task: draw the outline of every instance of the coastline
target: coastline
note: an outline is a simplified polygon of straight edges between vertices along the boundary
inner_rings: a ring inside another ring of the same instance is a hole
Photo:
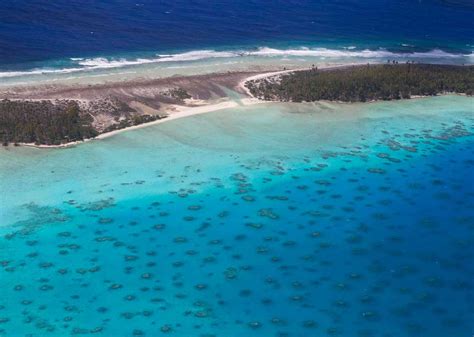
[[[217,79],[217,82],[224,82],[217,85],[237,92],[245,96],[239,99],[235,99],[230,97],[225,94],[218,98],[193,99],[189,100],[182,105],[174,104],[164,104],[164,110],[150,109],[164,117],[157,120],[102,133],[95,137],[56,145],[37,145],[33,143],[16,143],[20,146],[42,149],[68,148],[91,141],[105,139],[124,132],[147,127],[178,119],[235,107],[242,105],[246,106],[257,104],[268,103],[253,97],[244,84],[250,80],[263,78],[296,71],[308,69],[306,68],[294,69],[257,73],[254,71],[224,74],[218,73],[196,76],[191,76],[163,79],[158,79],[154,81],[126,81],[122,83],[110,83],[106,85],[90,86],[44,88],[43,86],[34,85],[21,91],[18,98],[8,98],[12,100],[19,100],[23,99],[32,100],[42,100],[41,95],[50,100],[61,98],[79,100],[83,99],[84,92],[92,91],[92,95],[98,95],[93,91],[108,90],[123,90],[123,88],[132,88],[136,86],[155,86],[164,82],[169,85],[169,83],[193,82],[197,81],[204,87],[208,86],[208,83],[202,84],[204,82],[212,82]],[[198,88],[197,96],[207,95],[202,88]],[[239,77],[238,81],[235,81],[235,76]],[[33,98],[26,98],[33,94]]]
[[[15,145],[42,149],[67,148],[91,141],[105,139],[124,132],[159,124],[178,119],[220,110],[232,108],[242,105],[246,106],[271,102],[253,96],[246,84],[250,81],[260,80],[294,72],[311,70],[312,68],[305,67],[272,71],[258,72],[253,71],[233,73],[218,73],[195,76],[185,76],[147,81],[130,81],[109,83],[105,85],[91,86],[61,87],[46,87],[34,85],[23,91],[17,92],[18,98],[11,99],[41,100],[68,99],[78,100],[101,96],[111,92],[115,93],[119,92],[126,96],[132,96],[129,102],[138,106],[143,113],[162,116],[162,118],[153,121],[126,127],[116,130],[100,133],[97,137],[55,145],[37,145],[33,143],[19,143]],[[178,104],[160,101],[158,109],[152,105],[144,104],[137,99],[163,88],[163,84],[169,87],[177,85],[187,87],[188,90],[194,90],[192,99],[185,99]],[[364,65],[366,63],[352,63],[348,64],[336,64],[320,66],[316,69],[323,70],[340,69]],[[345,102],[323,100],[320,102],[330,103],[353,104]],[[234,91],[242,97],[232,97],[227,90]],[[425,98],[429,96],[412,96],[411,99]],[[446,92],[440,95],[448,95],[453,93]],[[134,98],[130,93],[134,93],[138,96]],[[365,103],[377,102],[373,100]],[[0,100],[3,95],[0,91]],[[221,93],[216,94],[220,89]]]
[[[257,80],[289,73],[311,69],[312,68],[298,68],[264,72],[255,74],[254,71],[248,73],[243,79],[239,80],[237,85],[234,84],[229,87],[246,96],[238,101],[226,96],[215,102],[211,100],[201,100],[198,106],[193,105],[188,106],[184,105],[169,105],[167,111],[160,111],[164,117],[154,121],[132,126],[117,130],[102,133],[93,138],[88,138],[80,141],[76,141],[55,145],[37,145],[33,143],[18,143],[17,146],[22,146],[43,149],[66,148],[72,147],[87,142],[109,138],[117,134],[128,131],[147,127],[178,119],[220,110],[236,107],[240,105],[250,105],[268,103],[268,102],[254,97],[245,85],[248,81]],[[124,87],[128,85],[135,85],[141,82],[132,82],[114,83],[109,84],[105,87],[110,87],[115,88],[115,86]],[[329,69],[359,65],[359,64],[330,65],[321,67],[318,69]],[[226,74],[217,73],[206,75],[206,80],[228,75],[233,75],[233,73]],[[84,88],[72,89],[67,87],[62,89],[57,89],[60,93],[64,92],[69,94],[72,91],[76,90],[80,92]],[[191,81],[195,78],[199,78],[203,76],[190,76],[182,78]],[[34,92],[42,86],[33,86],[32,91]],[[192,104],[197,100],[191,100]],[[181,78],[177,78],[173,80],[180,80]],[[38,98],[33,98],[36,100],[42,100]],[[241,75],[246,73],[236,73]]]
[[[262,79],[295,72],[301,71],[305,71],[313,69],[312,67],[304,67],[302,68],[295,68],[278,71],[268,72],[263,73],[251,76],[242,80],[239,84],[239,89],[243,90],[249,97],[255,98],[250,91],[246,86],[246,83],[250,81],[260,80]],[[337,64],[318,66],[317,69],[320,70],[326,70],[324,71],[335,69],[342,69],[351,67],[356,66],[361,66],[367,63],[348,63],[346,64]],[[380,64],[378,63],[372,63],[375,64]]]
[[[81,141],[77,141],[56,145],[38,145],[30,143],[18,143],[19,146],[31,147],[40,149],[55,148],[67,148],[95,140],[100,140],[108,138],[127,131],[139,129],[183,118],[207,113],[236,107],[242,105],[246,106],[258,104],[263,104],[268,102],[252,98],[244,98],[238,102],[236,101],[230,100],[194,107],[188,107],[176,106],[176,110],[180,110],[179,111],[171,113],[165,117],[154,121],[128,127],[121,129],[103,133],[98,135],[97,137],[85,139]]]
[[[386,69],[383,63],[351,63],[353,64],[336,65],[298,69],[287,70],[252,76],[239,83],[241,88],[248,96],[269,102],[307,103],[322,102],[329,102],[342,104],[363,103],[372,103],[380,101],[386,101],[424,98],[436,96],[454,95],[465,96],[472,96],[472,83],[470,91],[468,86],[463,82],[457,86],[453,85],[449,86],[445,81],[453,80],[448,75],[455,76],[451,73],[444,73],[436,79],[438,88],[433,92],[426,94],[427,89],[422,93],[416,88],[409,88],[415,91],[419,91],[419,93],[407,95],[409,97],[402,97],[400,92],[392,95],[379,94],[379,97],[374,97],[370,99],[359,100],[357,96],[350,99],[339,99],[329,96],[316,98],[308,96],[302,99],[300,98],[295,100],[286,98],[282,99],[279,90],[285,90],[282,88],[278,88],[281,82],[281,74],[290,74],[295,77],[299,76],[298,72],[307,73],[313,73],[313,70],[317,70],[317,73],[323,73],[316,77],[319,78],[324,77],[324,73],[331,70],[345,71],[348,70],[352,74],[359,74],[359,80],[365,81],[366,79],[360,76],[361,68],[363,73],[367,72],[364,68],[369,65],[378,69]],[[425,76],[422,71],[426,71],[426,67],[457,67],[456,71],[466,71],[465,67],[472,71],[472,66],[468,65],[459,65],[455,66],[447,64],[416,63],[408,68],[410,74],[411,67],[415,67],[411,72],[419,72],[411,77]],[[271,87],[276,87],[276,92],[268,94],[268,97],[261,94],[254,95],[247,85],[250,81],[252,86],[257,85]],[[385,80],[389,83],[398,79],[398,84],[400,87],[400,76],[396,72],[390,74]],[[339,78],[338,81],[349,81],[354,82],[354,78]],[[456,80],[468,82],[472,80],[467,76]],[[393,61],[393,67],[403,67],[408,65],[396,63]],[[301,95],[301,84],[296,90],[297,95]],[[413,78],[410,80],[419,82],[419,78]],[[315,83],[305,83],[309,86]],[[405,78],[401,81],[407,81],[405,73]],[[338,92],[336,87],[334,92]],[[443,75],[448,78],[442,78]],[[303,75],[303,84],[304,82],[304,74]]]

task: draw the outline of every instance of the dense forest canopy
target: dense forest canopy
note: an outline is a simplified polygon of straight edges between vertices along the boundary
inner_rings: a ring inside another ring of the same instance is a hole
[[[16,101],[4,100],[0,102],[0,139],[5,146],[9,143],[31,143],[49,145],[53,145],[95,137],[98,133],[92,126],[93,118],[89,115],[81,112],[79,105],[74,101],[58,101],[54,102],[48,101]]]
[[[246,84],[252,95],[261,99],[268,100],[297,102],[325,100],[349,102],[363,102],[377,100],[389,100],[407,98],[414,96],[431,96],[443,93],[460,93],[472,95],[474,91],[474,66],[431,65],[427,64],[386,64],[382,65],[366,65],[320,70],[316,68],[304,71],[299,71],[277,77],[251,81]]]
[[[57,145],[96,137],[100,133],[108,132],[153,121],[165,117],[163,116],[146,114],[142,115],[123,113],[128,111],[129,106],[123,106],[116,117],[114,123],[104,129],[99,130],[94,127],[94,118],[88,109],[81,109],[77,101],[71,100],[62,100],[52,101],[48,100],[38,101],[23,101],[1,100],[0,105],[0,140],[5,147],[10,143],[18,144],[25,143],[40,145]],[[102,105],[94,105],[93,108],[100,112]]]

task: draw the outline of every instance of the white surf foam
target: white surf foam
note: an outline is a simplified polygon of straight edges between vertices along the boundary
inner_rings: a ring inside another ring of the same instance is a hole
[[[384,58],[424,58],[429,59],[456,58],[469,57],[474,54],[466,55],[448,53],[439,49],[435,49],[427,52],[397,53],[388,51],[383,49],[375,50],[364,49],[359,51],[355,50],[342,50],[322,48],[310,49],[295,49],[283,50],[264,47],[257,51],[248,53],[249,55],[258,56],[296,56],[315,57],[338,58],[371,58],[375,59]]]
[[[375,59],[450,59],[474,58],[474,53],[465,55],[459,54],[449,53],[439,49],[435,49],[427,52],[397,53],[382,49],[374,50],[366,49],[357,51],[355,46],[350,46],[343,49],[313,48],[304,47],[296,49],[278,49],[266,47],[261,47],[255,50],[235,50],[229,51],[199,50],[174,54],[157,54],[155,57],[130,59],[123,58],[117,59],[111,59],[103,57],[93,58],[70,58],[70,61],[75,65],[70,68],[54,69],[49,68],[43,69],[34,69],[26,71],[8,71],[0,72],[0,78],[71,73],[75,72],[117,68],[155,63],[188,62],[203,60],[208,60],[217,58],[266,57],[280,57],[286,59],[292,57],[298,58],[305,57],[311,57],[325,59]]]
[[[46,68],[44,69],[34,69],[26,71],[12,71],[0,72],[0,78],[18,77],[23,76],[39,75],[48,74],[60,74],[76,72],[86,70],[83,68],[72,68],[54,69],[50,69]]]

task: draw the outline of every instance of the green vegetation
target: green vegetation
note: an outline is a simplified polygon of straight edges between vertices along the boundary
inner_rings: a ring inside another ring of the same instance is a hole
[[[427,64],[386,64],[384,65],[373,65],[353,66],[323,70],[314,69],[305,71],[299,71],[278,77],[247,82],[246,86],[255,97],[266,100],[288,101],[295,102],[326,100],[349,102],[363,102],[377,100],[389,100],[407,98],[414,96],[431,96],[443,93],[462,93],[473,96],[474,88],[474,66],[431,65]]]
[[[57,145],[68,142],[82,140],[88,138],[95,137],[98,133],[92,126],[93,118],[88,114],[82,112],[77,102],[71,101],[58,101],[54,102],[48,101],[16,101],[4,100],[0,102],[0,139],[5,146],[9,143],[31,143],[47,145]]]
[[[93,102],[86,110],[82,109],[76,101],[66,100],[50,101],[46,100],[42,101],[18,101],[2,100],[0,104],[0,140],[5,147],[10,143],[33,143],[37,145],[57,145],[96,137],[100,133],[108,132],[157,120],[166,117],[155,115],[129,115],[135,111],[124,104],[116,109],[115,105],[111,109],[107,102],[101,101]],[[96,114],[111,113],[115,115],[116,123],[109,126],[99,132],[93,125],[94,119],[91,110]]]
[[[111,125],[108,127],[104,129],[104,133],[122,129],[129,127],[146,123],[161,119],[166,118],[165,116],[153,115],[136,115],[122,120],[121,119],[119,123]]]

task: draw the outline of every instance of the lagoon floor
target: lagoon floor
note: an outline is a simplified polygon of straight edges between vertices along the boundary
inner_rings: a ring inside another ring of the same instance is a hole
[[[5,148],[0,150],[0,336],[57,336],[80,335],[115,336],[276,336],[280,337],[337,336],[358,337],[381,336],[471,336],[474,332],[474,130],[473,97],[445,96],[395,102],[360,104],[293,104],[273,103],[237,107],[176,120],[64,149]]]

